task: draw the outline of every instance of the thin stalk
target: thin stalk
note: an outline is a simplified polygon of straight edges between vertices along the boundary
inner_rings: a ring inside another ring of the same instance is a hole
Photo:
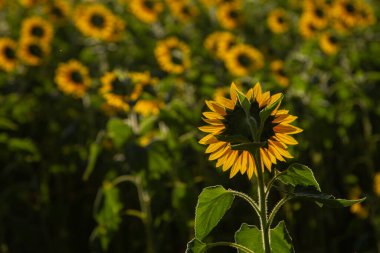
[[[265,198],[267,199],[269,195],[270,191],[271,188],[273,184],[278,178],[280,176],[285,173],[283,172],[279,172],[281,173],[276,174],[269,182],[267,185],[267,188],[265,194]]]
[[[258,149],[255,153],[254,155],[256,166],[258,177],[258,195],[260,211],[260,220],[262,236],[263,241],[264,245],[264,251],[265,253],[269,253],[271,252],[270,245],[269,228],[268,224],[267,209],[267,204],[265,192],[264,176],[262,171],[260,157],[260,150]]]
[[[227,191],[229,191],[234,194],[234,195],[239,197],[247,201],[252,207],[255,211],[258,216],[260,217],[260,212],[259,208],[257,204],[252,198],[245,194],[241,192],[235,191],[230,189]]]
[[[273,209],[270,214],[268,220],[268,227],[270,227],[272,223],[275,216],[283,204],[284,204],[293,197],[289,196],[286,196],[288,197],[285,197],[278,202]]]
[[[211,248],[221,246],[226,246],[235,248],[240,250],[246,253],[253,253],[255,252],[246,247],[239,244],[234,243],[230,242],[217,242],[215,243],[211,243],[207,244],[206,248],[208,249]]]

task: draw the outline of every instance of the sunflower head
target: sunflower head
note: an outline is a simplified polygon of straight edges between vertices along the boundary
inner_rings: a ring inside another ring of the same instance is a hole
[[[298,142],[290,135],[298,133],[303,130],[290,124],[297,118],[288,114],[288,110],[279,110],[279,108],[283,95],[279,93],[271,96],[269,92],[262,92],[259,82],[244,95],[233,83],[230,89],[230,99],[223,97],[218,97],[213,101],[205,101],[210,111],[203,113],[203,120],[208,124],[199,128],[202,131],[208,134],[198,142],[208,146],[205,152],[210,154],[209,160],[217,160],[216,167],[222,167],[223,171],[230,170],[230,177],[234,176],[240,171],[241,174],[247,174],[250,179],[254,173],[257,173],[257,167],[261,164],[262,169],[266,168],[270,171],[273,164],[275,164],[279,161],[285,161],[285,158],[292,158],[291,154],[287,151],[288,145],[294,145]]]
[[[37,40],[40,40],[45,43],[49,43],[51,40],[53,36],[53,25],[44,19],[38,16],[33,16],[23,20],[23,21],[21,29],[21,37],[26,38],[30,37]]]
[[[17,43],[13,40],[9,38],[0,38],[0,69],[2,69],[8,72],[14,70],[17,64],[17,58],[16,51]]]
[[[268,26],[270,30],[274,33],[279,34],[287,32],[289,28],[289,19],[285,10],[281,9],[276,9],[272,11],[269,14],[267,21]]]
[[[22,38],[19,43],[18,53],[18,57],[26,64],[28,65],[35,66],[40,65],[50,52],[50,46],[40,40],[31,38],[32,37],[28,37],[26,38]]]
[[[319,44],[321,49],[324,53],[328,55],[332,55],[337,53],[339,49],[339,38],[335,35],[328,32],[326,32],[322,34],[319,40]]]
[[[264,66],[264,57],[262,53],[257,49],[252,46],[243,44],[239,44],[231,48],[228,52],[224,59],[227,68],[233,75],[238,76],[242,76],[250,74],[250,73],[260,69]]]

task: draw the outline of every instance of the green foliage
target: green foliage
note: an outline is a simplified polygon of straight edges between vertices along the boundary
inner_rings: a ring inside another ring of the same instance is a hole
[[[201,240],[207,236],[211,231],[219,222],[224,215],[231,206],[234,199],[234,195],[230,192],[221,186],[212,186],[204,189],[199,196],[195,214],[195,235],[197,239]]]
[[[187,245],[186,253],[202,253],[206,252],[206,247],[207,245],[199,240],[195,238],[191,240]]]
[[[131,135],[132,134],[132,130],[122,119],[116,118],[112,118],[108,121],[107,126],[107,133],[114,143],[115,143],[116,147],[121,147],[128,139]]]
[[[278,176],[278,179],[283,183],[288,185],[292,185],[293,187],[300,186],[305,186],[305,187],[309,186],[313,187],[319,191],[321,191],[320,187],[317,181],[314,176],[312,170],[308,167],[304,165],[295,163],[295,164],[290,165],[287,169]]]

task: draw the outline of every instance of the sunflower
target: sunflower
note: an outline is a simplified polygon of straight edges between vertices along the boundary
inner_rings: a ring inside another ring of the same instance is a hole
[[[319,27],[318,26],[315,22],[315,19],[310,15],[309,15],[306,13],[301,16],[299,23],[299,29],[300,33],[304,38],[309,39],[310,39],[316,36],[316,35],[319,31]]]
[[[17,43],[13,40],[9,38],[0,38],[0,68],[8,72],[13,71],[17,65],[17,58],[16,53]]]
[[[131,11],[135,17],[136,17],[141,21],[147,23],[152,23],[156,22],[159,16],[159,14],[163,11],[163,7],[164,7],[161,1],[159,0],[130,0],[129,6]]]
[[[166,2],[170,8],[171,12],[175,18],[184,23],[189,21],[190,20],[198,14],[198,11],[196,7],[188,1],[184,0],[179,1],[177,0],[166,0]]]
[[[281,9],[276,9],[272,11],[269,14],[267,21],[268,26],[270,30],[274,33],[278,34],[287,32],[289,28],[289,19],[285,10]]]
[[[285,161],[285,158],[292,158],[291,154],[287,151],[288,145],[296,145],[297,141],[289,135],[298,133],[303,130],[290,124],[298,117],[290,115],[287,110],[279,110],[278,107],[282,94],[276,94],[271,96],[269,92],[262,93],[259,82],[244,95],[232,84],[230,90],[231,99],[223,97],[219,97],[214,101],[205,101],[211,111],[205,112],[203,120],[208,124],[199,128],[202,131],[208,134],[200,140],[199,143],[208,146],[205,152],[210,154],[209,160],[217,160],[216,167],[222,166],[223,171],[230,169],[230,179],[240,171],[241,174],[247,174],[248,178],[252,178],[253,173],[258,173],[254,156],[249,152],[245,150],[234,150],[230,145],[245,143],[250,143],[256,141],[266,143],[259,148],[261,167],[262,169],[266,168],[271,172],[272,165],[277,163],[277,161]],[[267,107],[278,103],[277,107],[266,120],[263,124],[258,126],[262,131],[258,130],[253,132],[246,122],[246,116],[242,105],[238,102],[237,93],[244,97],[245,100],[249,102],[249,116],[254,118],[256,122],[260,122],[259,112]]]
[[[373,187],[374,192],[379,198],[380,196],[380,172],[376,172],[378,173],[375,173]]]
[[[349,27],[354,27],[357,23],[359,15],[359,9],[356,1],[350,0],[336,0],[334,5],[333,12],[335,18],[339,19],[343,22]]]
[[[71,8],[70,4],[68,0],[53,0],[55,1],[51,1],[46,5],[44,10],[45,12],[50,18],[53,22],[60,22],[67,18],[69,14]]]
[[[19,0],[19,3],[24,7],[30,8],[31,7],[35,6],[39,4],[45,3],[47,1],[45,0]]]
[[[55,74],[55,81],[59,89],[66,94],[71,95],[78,98],[83,97],[87,90],[91,84],[91,80],[89,74],[88,68],[78,61],[76,60],[71,60],[65,63],[61,63],[58,67]]]
[[[327,26],[330,16],[330,9],[328,5],[323,1],[306,1],[307,3],[304,7],[304,15],[309,15],[312,20],[313,18],[313,21],[314,25],[321,29],[325,28]]]
[[[365,219],[368,217],[369,213],[368,208],[362,205],[364,204],[361,203],[355,203],[350,207],[350,211],[354,214],[358,216],[360,218]],[[362,194],[362,191],[358,185],[350,190],[349,197],[349,199],[355,200],[360,198]]]
[[[115,19],[113,13],[107,8],[101,4],[83,4],[78,6],[77,6],[74,12],[74,21],[78,29],[85,35],[96,39],[105,40],[109,39],[112,35],[114,31]]]
[[[217,14],[216,12],[218,22],[223,28],[228,29],[233,29],[237,27],[242,22],[241,17],[242,13],[241,12],[241,7],[240,5],[233,2],[229,3],[225,3],[218,5],[217,10]]]
[[[125,29],[126,25],[124,21],[120,17],[116,16],[114,16],[114,20],[111,34],[107,37],[106,36],[105,40],[111,42],[120,41],[123,36]]]
[[[237,38],[232,33],[228,32],[214,32],[212,33],[206,37],[204,44],[205,48],[209,50],[212,54],[217,56],[218,58],[223,59],[231,48],[237,44]]]
[[[160,110],[163,108],[164,104],[162,101],[155,99],[140,99],[134,106],[134,110],[139,114],[145,117],[159,114]]]
[[[284,62],[281,60],[274,60],[276,61],[272,61],[270,65],[270,68],[274,76],[274,77],[280,86],[284,88],[289,86],[289,79],[286,74],[284,70]]]
[[[29,37],[30,38],[25,38],[20,41],[19,44],[18,52],[18,56],[24,63],[28,65],[35,66],[40,65],[42,62],[50,52],[50,46],[40,40]]]
[[[127,112],[130,110],[132,105],[134,105],[145,90],[150,90],[146,87],[153,85],[154,81],[150,76],[149,72],[142,72],[121,73],[117,71],[113,71],[105,73],[101,79],[102,86],[100,90],[101,94],[109,105],[119,110]]]
[[[320,36],[319,43],[320,47],[324,53],[328,55],[332,55],[336,53],[339,49],[339,42],[337,36],[327,32],[325,32]]]
[[[370,5],[369,5],[363,1],[359,1],[361,2],[358,2],[358,22],[357,20],[358,25],[364,27],[375,24],[376,22],[376,18]]]
[[[251,46],[243,44],[240,44],[235,46],[228,52],[226,56],[225,61],[226,66],[230,73],[237,76],[241,76],[250,74],[252,72],[262,68],[264,65],[264,57],[262,53],[257,49]]]
[[[49,22],[38,16],[33,16],[23,20],[21,28],[21,36],[24,38],[30,37],[36,39],[40,40],[44,43],[50,43],[51,40],[53,36],[53,26]]]
[[[155,55],[158,62],[161,68],[165,71],[176,74],[180,74],[190,67],[190,50],[188,46],[183,42],[174,37],[170,37],[166,39],[159,41],[156,46],[155,51]]]

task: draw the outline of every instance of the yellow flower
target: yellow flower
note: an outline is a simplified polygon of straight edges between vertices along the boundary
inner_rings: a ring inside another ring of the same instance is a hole
[[[30,8],[28,7],[32,7],[38,4],[41,4],[46,2],[46,0],[19,0],[19,2],[22,6]]]
[[[133,15],[139,19],[141,21],[147,23],[153,23],[158,20],[159,15],[163,10],[163,5],[161,1],[159,0],[130,0],[130,4],[129,6],[131,11]]]
[[[46,57],[50,52],[50,46],[40,40],[29,37],[30,38],[23,38],[19,43],[18,53],[18,57],[26,64],[28,65],[35,66],[40,65]]]
[[[68,0],[55,0],[53,1],[48,1],[50,2],[46,5],[44,10],[45,12],[50,18],[53,22],[60,22],[64,20],[64,19],[68,17],[71,7],[71,6]]]
[[[380,172],[378,172],[375,174],[373,188],[375,194],[379,197],[380,197]]]
[[[187,0],[165,0],[168,5],[170,9],[173,16],[180,21],[184,23],[189,21],[190,20],[198,14],[198,11],[196,7]]]
[[[257,173],[257,169],[253,155],[247,151],[243,150],[232,150],[231,145],[254,141],[252,134],[256,135],[258,132],[252,132],[246,121],[246,116],[243,108],[237,100],[237,92],[241,93],[233,83],[230,89],[231,99],[223,97],[219,97],[214,101],[206,101],[207,106],[211,111],[203,112],[203,120],[208,124],[199,128],[202,131],[208,134],[198,142],[208,146],[205,152],[210,155],[209,160],[217,160],[216,167],[222,166],[222,170],[226,171],[230,169],[230,179],[240,171],[241,174],[247,174],[248,178],[252,178],[253,173]],[[273,164],[277,164],[277,161],[285,161],[285,158],[292,158],[291,154],[287,151],[288,145],[295,145],[299,143],[290,135],[298,133],[303,130],[290,124],[294,121],[297,117],[288,114],[288,110],[279,110],[277,107],[261,127],[262,133],[258,141],[267,143],[260,148],[261,166],[263,170],[266,168],[270,171]],[[260,122],[259,113],[262,109],[272,105],[279,100],[282,94],[276,94],[271,96],[269,92],[262,93],[260,84],[258,83],[243,96],[250,102],[249,109],[250,116],[254,118],[256,122]],[[234,139],[235,135],[239,137],[239,142]]]
[[[225,3],[218,5],[217,10],[217,14],[216,12],[218,22],[223,28],[228,29],[233,29],[237,27],[242,23],[242,19],[241,15],[242,15],[241,11],[241,7],[240,5],[233,2],[229,3]]]
[[[16,53],[17,43],[13,40],[9,38],[0,38],[0,69],[2,69],[8,72],[12,71],[16,68],[17,64],[17,58]]]
[[[368,213],[368,208],[362,205],[362,203],[356,203],[351,206],[350,209],[351,212],[356,215],[360,218],[364,219],[368,217],[369,211]],[[350,190],[349,197],[349,199],[355,200],[360,198],[360,196],[362,193],[360,187],[356,186]]]
[[[339,47],[338,38],[334,35],[331,34],[327,32],[326,32],[322,34],[319,40],[319,44],[322,51],[328,55],[332,55],[336,53],[339,49]]]
[[[139,114],[145,117],[159,114],[160,110],[163,108],[164,104],[162,101],[155,99],[140,99],[134,106],[134,110]]]
[[[373,10],[371,6],[363,1],[359,1],[357,5],[358,9],[358,22],[357,20],[358,25],[364,27],[375,24],[376,22],[376,18],[373,12]]]
[[[183,42],[174,37],[171,37],[164,40],[158,41],[155,50],[155,56],[161,68],[165,71],[170,73],[179,74],[183,73],[187,69],[189,68],[191,63],[190,58],[190,50],[188,46]]]
[[[320,29],[322,29],[326,27],[329,21],[330,15],[330,9],[328,5],[323,1],[306,1],[307,3],[304,7],[304,14],[302,15],[307,15],[311,18],[314,25]]]
[[[38,16],[33,16],[23,20],[21,28],[21,36],[22,38],[26,38],[30,37],[34,39],[40,40],[44,43],[50,43],[51,40],[53,36],[53,26],[49,22]]]
[[[74,12],[74,21],[78,29],[85,35],[93,38],[102,40],[107,41],[112,40],[116,30],[120,30],[120,20],[107,8],[101,4],[84,4],[77,6]]]
[[[214,32],[207,36],[204,43],[205,48],[209,50],[212,54],[217,56],[219,59],[223,59],[231,48],[236,45],[237,41],[236,36],[229,32]]]
[[[357,2],[353,0],[336,0],[334,3],[333,11],[334,17],[340,20],[345,23],[348,27],[352,27],[356,26],[358,20],[359,10],[357,4]]]
[[[61,63],[58,67],[55,74],[55,81],[59,89],[66,94],[71,95],[78,98],[83,97],[87,90],[91,86],[91,81],[87,67],[82,64],[76,60],[71,60],[66,63]]]
[[[241,44],[233,47],[227,54],[225,59],[225,63],[227,68],[233,75],[240,76],[247,75],[257,70],[262,68],[264,65],[264,57],[261,52],[257,49],[253,47],[248,45]]]
[[[289,83],[289,80],[286,74],[285,73],[283,66],[284,66],[284,62],[281,60],[276,60],[272,62],[271,61],[270,67],[273,74],[276,80],[281,87],[288,87]]]
[[[299,23],[299,27],[300,33],[304,38],[309,39],[315,37],[316,35],[319,31],[319,27],[316,23],[314,18],[306,13],[301,16]]]
[[[269,15],[267,19],[267,23],[269,28],[273,33],[277,33],[278,34],[287,32],[289,28],[289,20],[286,12],[282,9],[275,9],[269,13]]]

